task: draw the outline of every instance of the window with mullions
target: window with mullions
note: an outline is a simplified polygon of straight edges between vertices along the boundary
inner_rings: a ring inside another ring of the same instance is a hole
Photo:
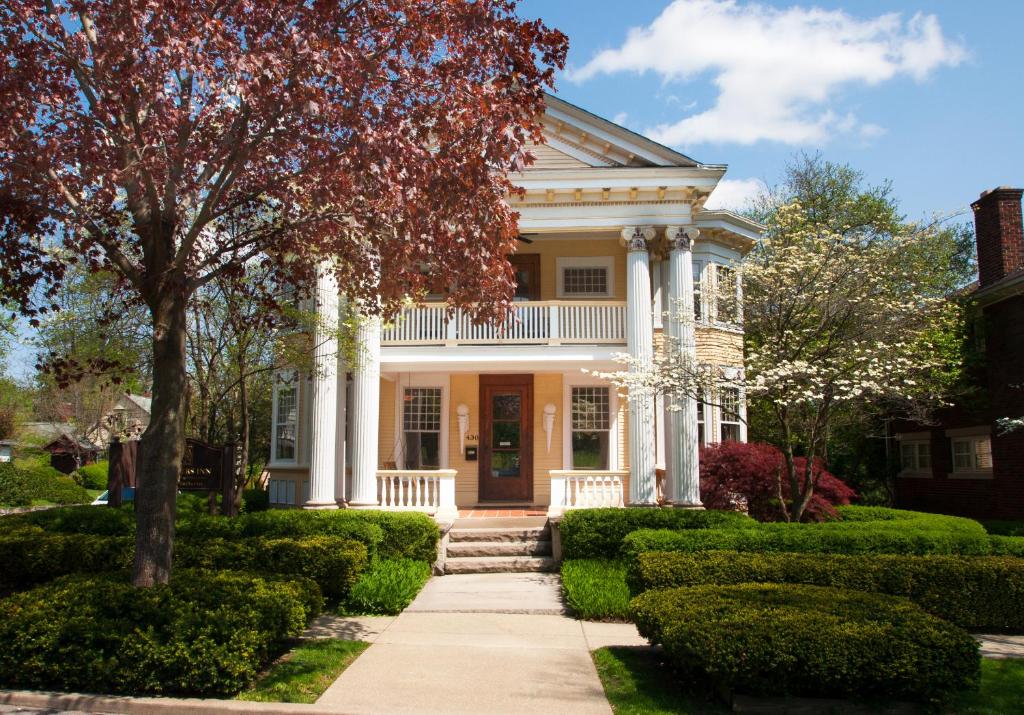
[[[698,262],[694,262],[692,267],[693,273],[693,292],[694,314],[694,319],[699,322],[704,319],[703,292],[702,287],[703,264]]]
[[[722,387],[720,391],[720,438],[721,442],[730,441],[740,441],[740,396],[739,389],[735,387]]]
[[[992,470],[992,463],[991,442],[988,436],[953,438],[952,444],[954,472],[971,472]]]
[[[698,445],[705,445],[705,404],[703,400],[697,400],[696,405],[697,423]]]
[[[715,265],[716,290],[715,294],[716,318],[719,322],[734,323],[738,321],[738,314],[737,282],[735,270],[727,266]]]
[[[405,469],[440,469],[440,444],[442,388],[406,388],[404,392],[403,413],[403,429],[405,453]]]
[[[571,397],[572,469],[586,469],[605,470],[609,469],[609,449],[611,424],[610,407],[610,390],[606,387],[573,387]]]
[[[930,443],[926,441],[921,441],[911,442],[907,441],[900,444],[901,465],[902,470],[912,472],[923,472],[931,469],[931,464]]]
[[[609,294],[608,283],[608,270],[604,267],[564,267],[563,272],[563,289],[565,295],[576,296],[605,296]]]
[[[296,385],[278,385],[277,390],[277,408],[274,428],[274,455],[276,461],[296,461],[296,438],[298,418],[298,390]]]

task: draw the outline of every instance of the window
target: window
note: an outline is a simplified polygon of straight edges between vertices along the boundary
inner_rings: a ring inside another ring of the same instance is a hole
[[[614,257],[561,257],[556,260],[557,268],[557,296],[590,298],[612,297],[614,293],[613,279]]]
[[[990,470],[992,466],[991,445],[989,436],[977,436],[975,437],[961,437],[953,438],[952,442],[953,462],[954,472],[973,472]]]
[[[741,437],[740,424],[740,395],[739,388],[733,387],[725,387],[720,389],[720,419],[721,441],[740,441]]]
[[[902,442],[900,448],[901,470],[911,472],[925,472],[931,470],[931,456],[930,443],[926,441],[913,441],[909,442]]]
[[[442,399],[442,389],[438,387],[418,388],[405,388],[403,406],[403,441],[405,452],[404,465],[406,469],[440,469],[440,442]]]
[[[738,321],[737,281],[735,270],[727,266],[715,265],[716,289],[715,300],[716,312],[716,318],[719,322],[734,323]]]
[[[276,405],[274,429],[274,460],[282,462],[294,462],[296,458],[296,442],[298,418],[298,390],[297,385],[279,384],[276,391]]]
[[[269,500],[271,504],[282,505],[296,505],[296,482],[291,480],[285,480],[271,479],[269,483]],[[303,484],[308,490],[308,482]]]
[[[703,264],[698,262],[694,262],[692,267],[693,271],[693,291],[694,313],[694,319],[699,322],[703,320],[704,312],[703,308],[702,285]]]
[[[572,387],[571,399],[572,469],[609,470],[610,459],[609,450],[611,424],[610,405],[610,392],[608,387]]]
[[[698,445],[705,445],[705,404],[703,400],[697,400],[696,408],[697,420]]]

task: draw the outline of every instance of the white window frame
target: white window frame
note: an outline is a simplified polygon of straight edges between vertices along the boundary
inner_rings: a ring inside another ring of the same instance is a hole
[[[556,257],[556,297],[582,300],[614,298],[615,294],[615,256],[598,256],[596,257]],[[564,284],[564,272],[565,268],[596,268],[605,270],[607,278],[606,291],[600,294],[594,293],[579,294],[566,292]]]
[[[934,455],[931,450],[931,434],[927,432],[917,432],[913,433],[899,433],[895,435],[899,450],[898,454],[900,469],[897,476],[904,478],[929,478],[933,476]],[[903,449],[905,445],[915,445],[914,468],[903,468]],[[929,453],[929,467],[920,467],[920,454],[919,449],[920,445],[927,445]]]
[[[297,371],[281,371],[275,375],[273,391],[272,407],[271,454],[270,466],[286,465],[293,466],[298,464],[301,445],[300,433],[302,418],[302,394],[301,383]],[[284,389],[294,389],[296,402],[295,409],[295,436],[294,453],[291,458],[278,458],[278,446],[279,408],[279,393]]]
[[[950,447],[951,470],[949,477],[955,479],[993,479],[993,473],[992,466],[982,467],[958,468],[956,464],[956,442],[967,442],[969,446],[969,453],[974,464],[977,460],[977,443],[983,440],[988,442],[989,459],[992,460],[992,452],[991,431],[987,428],[964,428],[947,430],[946,435],[950,441]]]
[[[404,394],[406,388],[432,388],[441,390],[441,416],[439,442],[439,469],[449,469],[449,449],[450,375],[435,373],[424,373],[422,374],[404,374],[399,376],[396,382],[395,397],[395,441],[393,451],[396,467],[405,470],[404,411]]]
[[[703,440],[699,439],[700,435],[698,430],[698,446],[705,446],[712,443],[710,439],[711,416],[712,412],[711,406],[711,402],[706,391],[701,397],[701,399],[693,398],[695,402],[704,406],[703,413]],[[702,423],[698,421],[698,425]]]
[[[694,301],[695,309],[699,307],[700,311],[700,318],[695,317],[695,322],[699,324],[706,324],[709,322],[708,307],[708,303],[706,299],[706,281],[708,261],[703,260],[692,260],[692,270],[694,274]]]
[[[619,408],[619,400],[616,387],[604,380],[586,375],[566,374],[563,379],[562,427],[563,439],[563,470],[573,470],[572,437],[572,388],[577,387],[603,387],[609,389],[609,410],[610,414],[609,431],[609,458],[608,471],[617,471],[623,468],[619,464],[619,426],[618,422]]]
[[[743,317],[741,277],[735,265],[717,262],[713,262],[708,265],[713,267],[711,271],[705,270],[705,275],[711,284],[711,297],[708,301],[711,312],[710,318],[715,324],[733,327],[742,325]],[[735,320],[724,320],[719,317],[719,270],[726,270],[732,273],[735,283],[735,293],[734,297],[736,308]]]
[[[748,442],[746,392],[743,383],[743,372],[739,368],[720,366],[719,370],[724,376],[726,380],[736,380],[739,384],[735,386],[738,391],[739,442],[744,443]],[[720,390],[724,387],[734,387],[728,384],[720,384],[715,386],[715,392],[712,396],[714,417],[713,438],[708,436],[709,430],[708,421],[709,405],[705,402],[705,434],[710,443],[721,443],[722,412]]]

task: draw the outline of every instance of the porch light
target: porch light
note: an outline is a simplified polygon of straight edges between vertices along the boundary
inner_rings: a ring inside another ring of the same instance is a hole
[[[461,403],[456,407],[460,440],[460,453],[464,453],[465,449],[464,443],[469,427],[469,407],[466,405]]]
[[[543,427],[546,434],[546,441],[547,453],[550,453],[552,433],[553,429],[556,410],[556,406],[551,403],[547,403],[543,409]]]

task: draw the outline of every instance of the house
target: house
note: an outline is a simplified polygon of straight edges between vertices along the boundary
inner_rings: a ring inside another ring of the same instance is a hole
[[[727,168],[697,161],[552,96],[543,118],[546,143],[533,147],[537,162],[513,180],[525,193],[510,199],[521,216],[522,246],[511,258],[517,277],[515,317],[503,324],[474,325],[462,312],[449,316],[441,302],[410,306],[389,325],[367,316],[358,325],[354,364],[342,365],[331,330],[315,336],[317,369],[310,374],[282,370],[276,377],[273,399],[272,453],[268,471],[271,504],[284,506],[416,509],[447,518],[479,505],[514,505],[554,515],[574,507],[659,504],[656,469],[667,470],[664,500],[683,507],[699,507],[697,445],[746,438],[744,393],[727,385],[672,411],[656,398],[621,399],[616,388],[592,373],[624,369],[614,356],[623,352],[649,361],[660,333],[679,336],[678,345],[697,359],[720,367],[724,379],[737,377],[743,366],[742,301],[734,266],[752,247],[763,227],[733,213],[702,208]],[[317,307],[331,320],[340,303],[332,275],[325,269],[317,282]],[[696,321],[678,319],[692,312]]]
[[[43,446],[43,450],[50,453],[50,460],[51,466],[65,474],[70,474],[82,466],[93,463],[97,460],[101,448],[86,440],[77,438],[67,432],[62,432],[59,436]]]
[[[10,440],[0,440],[0,463],[11,462],[13,459],[14,450],[17,446],[17,442]]]
[[[976,315],[974,332],[978,348],[983,352],[982,369],[975,382],[981,397],[939,412],[936,425],[895,424],[894,432],[899,448],[901,468],[896,481],[896,500],[901,507],[984,518],[1024,519],[1024,429],[1008,431],[999,422],[1024,416],[1024,232],[1021,207],[1022,190],[1002,187],[984,193],[972,205],[975,216],[979,279],[969,295]]]
[[[108,444],[116,437],[126,441],[139,439],[149,424],[152,400],[150,396],[125,393],[120,396],[110,409],[106,411],[98,422],[89,432],[89,438],[99,444]]]

